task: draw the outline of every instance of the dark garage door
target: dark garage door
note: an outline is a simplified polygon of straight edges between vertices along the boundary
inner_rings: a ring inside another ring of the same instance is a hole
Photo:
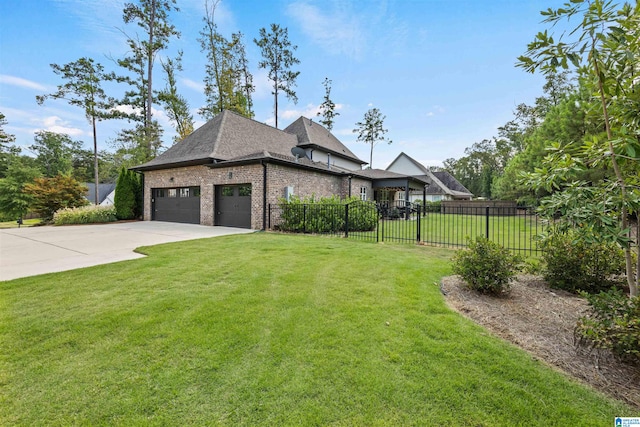
[[[200,187],[179,187],[177,188],[152,189],[152,212],[153,210],[152,220],[175,222],[200,224]]]
[[[238,185],[216,186],[215,199],[215,225],[245,228],[251,228],[251,197],[252,187],[250,183],[243,185]]]

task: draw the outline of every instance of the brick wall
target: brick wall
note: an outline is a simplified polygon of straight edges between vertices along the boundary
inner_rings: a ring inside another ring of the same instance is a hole
[[[204,225],[214,225],[214,216],[215,186],[226,185],[252,184],[251,207],[251,228],[256,229],[263,229],[263,166],[259,164],[220,168],[210,168],[206,166],[197,166],[145,172],[144,220],[151,220],[151,189],[193,186],[200,186],[201,190],[200,223]],[[301,197],[308,197],[312,195],[319,197],[328,197],[335,194],[341,197],[347,197],[349,192],[349,181],[347,177],[325,174],[318,172],[290,167],[283,165],[267,163],[267,203],[276,204],[285,194],[285,187],[293,187],[295,194]],[[351,195],[359,197],[361,187],[366,186],[369,201],[373,198],[373,189],[370,181],[354,177],[351,181]]]

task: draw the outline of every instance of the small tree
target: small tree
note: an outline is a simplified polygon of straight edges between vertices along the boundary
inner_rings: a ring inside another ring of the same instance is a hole
[[[41,175],[40,170],[25,163],[22,158],[18,157],[8,166],[6,178],[0,180],[0,216],[4,218],[16,219],[24,217],[33,202],[33,198],[30,194],[25,192],[25,185],[34,181],[33,180]]]
[[[40,214],[44,221],[51,221],[55,212],[63,208],[73,208],[87,205],[90,202],[85,198],[85,194],[89,189],[70,176],[66,175],[58,175],[52,178],[36,178],[33,183],[26,184],[24,188],[25,192],[33,198],[33,209]]]
[[[372,159],[374,146],[381,141],[385,141],[389,144],[392,144],[391,140],[384,137],[388,130],[384,128],[384,120],[387,118],[381,114],[379,108],[372,108],[365,113],[364,120],[355,124],[358,126],[353,132],[358,134],[357,140],[370,145],[370,158],[369,167],[372,168]]]
[[[123,166],[117,180],[114,199],[114,204],[116,208],[116,214],[119,219],[124,220],[133,219],[139,211],[138,208],[138,198],[137,194],[139,185],[137,175]]]
[[[292,54],[298,47],[291,44],[288,38],[288,28],[282,28],[275,23],[270,26],[271,31],[268,33],[265,28],[260,28],[260,39],[254,39],[254,41],[261,50],[263,60],[259,62],[259,68],[267,69],[269,78],[273,84],[275,127],[278,128],[278,96],[280,92],[284,92],[288,99],[292,100],[297,104],[297,96],[293,88],[296,84],[296,80],[300,72],[291,70],[292,66],[301,62]]]
[[[334,102],[330,99],[331,87],[332,81],[326,77],[322,85],[325,87],[325,94],[323,103],[320,106],[320,110],[317,114],[317,116],[321,116],[324,118],[320,121],[328,130],[332,131],[334,120],[340,113],[336,112],[336,106]]]

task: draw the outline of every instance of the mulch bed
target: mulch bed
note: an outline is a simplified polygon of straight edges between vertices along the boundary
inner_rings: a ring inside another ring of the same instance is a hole
[[[619,361],[607,351],[586,349],[574,346],[574,328],[578,319],[587,312],[588,304],[583,298],[563,291],[550,289],[540,277],[528,275],[520,275],[512,285],[511,291],[507,296],[497,297],[480,294],[465,287],[465,283],[457,276],[445,277],[441,283],[441,289],[449,306],[504,339],[511,342],[532,354],[533,356],[614,398],[640,409],[640,368]]]

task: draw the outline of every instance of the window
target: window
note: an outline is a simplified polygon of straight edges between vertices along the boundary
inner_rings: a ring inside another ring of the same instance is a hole
[[[360,196],[361,200],[366,201],[367,199],[367,187],[362,186],[360,189]]]
[[[405,200],[405,192],[403,191],[399,191],[396,196],[397,198],[397,200]]]
[[[165,190],[163,189],[156,189],[156,194],[154,195],[158,198],[164,198],[165,196]]]
[[[225,186],[223,187],[221,192],[222,196],[233,196],[234,194],[234,188],[229,186]]]
[[[182,198],[186,198],[190,196],[190,188],[180,188],[180,197]]]
[[[173,198],[177,197],[177,189],[168,189],[168,197]]]
[[[251,185],[243,185],[239,187],[239,196],[251,196],[252,189]]]
[[[201,193],[200,192],[200,187],[190,187],[192,195],[192,197],[200,197]]]

